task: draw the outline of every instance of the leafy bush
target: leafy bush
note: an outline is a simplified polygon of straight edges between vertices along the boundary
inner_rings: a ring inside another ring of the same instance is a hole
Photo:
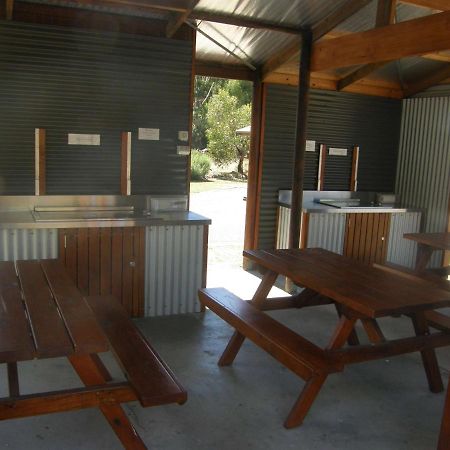
[[[191,153],[191,181],[201,181],[205,180],[207,175],[211,168],[211,163],[212,165],[211,158],[206,154],[202,153],[197,150],[193,150]]]

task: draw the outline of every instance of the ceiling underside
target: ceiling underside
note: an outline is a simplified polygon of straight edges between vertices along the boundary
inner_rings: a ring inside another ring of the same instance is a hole
[[[298,80],[300,29],[320,28],[326,18],[341,16],[342,20],[316,40],[320,42],[374,29],[377,24],[377,12],[382,2],[385,6],[393,0],[321,0],[164,0],[21,0],[25,2],[47,4],[164,20],[176,28],[187,22],[198,29],[196,41],[196,61],[224,66],[236,66],[262,70],[264,80],[271,82],[297,84]],[[450,83],[450,74],[441,80],[436,74],[445,75],[450,65],[450,47],[429,53],[405,57],[389,62],[378,62],[370,67],[366,64],[312,71],[312,85],[320,88],[369,93],[402,98],[427,88],[431,81],[422,82],[434,77],[434,85]],[[450,11],[450,0],[396,0],[387,25],[396,24]],[[357,8],[357,12],[345,19],[345,12],[351,3],[365,6]]]

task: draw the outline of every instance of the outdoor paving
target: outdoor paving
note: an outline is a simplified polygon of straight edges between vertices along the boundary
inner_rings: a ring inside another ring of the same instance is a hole
[[[221,286],[225,287],[239,296],[247,299],[251,298],[260,282],[259,278],[243,270],[242,265],[242,254],[244,238],[246,205],[244,198],[248,189],[245,183],[231,183],[225,186],[220,185],[218,189],[191,194],[190,209],[213,220],[209,232],[208,268],[207,287],[214,287]],[[279,296],[287,294],[277,288],[273,288],[269,296]]]

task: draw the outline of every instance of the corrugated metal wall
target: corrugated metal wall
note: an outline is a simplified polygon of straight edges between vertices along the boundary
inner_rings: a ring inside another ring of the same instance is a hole
[[[162,226],[146,227],[146,256],[145,279],[145,316],[156,316],[194,312],[200,312],[200,307],[197,292],[202,282],[203,238],[204,225],[190,226],[183,226]]]
[[[401,102],[396,100],[337,92],[312,90],[310,94],[310,104],[308,120],[307,138],[330,146],[351,148],[356,144],[360,146],[360,157],[358,179],[359,190],[368,191],[393,191],[394,187],[399,131],[401,116]],[[263,164],[260,221],[259,240],[258,246],[262,248],[272,248],[275,244],[278,189],[290,189],[291,185],[295,133],[297,89],[289,86],[269,85],[267,91],[264,140],[263,145]],[[325,189],[346,189],[351,164],[350,151],[344,168],[340,167],[341,157],[329,158],[325,170]],[[307,155],[306,161],[304,189],[316,189],[316,178],[317,162],[316,154]],[[337,160],[338,164],[331,164]]]
[[[404,204],[425,209],[424,232],[441,232],[446,231],[448,215],[450,184],[450,97],[436,97],[434,98],[426,98],[408,99],[403,101],[403,110],[397,174],[396,190]],[[432,261],[432,266],[440,266],[442,256],[439,251],[434,253]]]
[[[387,254],[386,258],[387,262],[405,266],[411,268],[411,269],[415,267],[416,254],[416,245],[413,241],[403,238],[404,233],[409,233],[420,232],[421,220],[421,212],[409,212],[411,213],[391,214],[389,236]]]
[[[10,261],[24,259],[41,259],[57,258],[58,254],[58,234],[57,229],[0,229],[0,261]]]
[[[131,189],[133,194],[186,194],[187,156],[177,156],[178,131],[187,130],[189,122],[191,69],[191,42],[112,33],[89,32],[73,29],[0,22],[0,194],[34,194],[34,129],[38,127],[47,129],[47,194],[120,194],[120,163],[121,131],[133,131],[132,152],[132,178]],[[73,133],[101,134],[101,146],[67,145],[67,135]],[[138,127],[160,129],[160,141],[137,141]]]
[[[341,254],[343,253],[343,249],[346,223],[346,214],[323,214],[311,213],[309,215],[308,230],[307,247],[312,248],[319,247]]]

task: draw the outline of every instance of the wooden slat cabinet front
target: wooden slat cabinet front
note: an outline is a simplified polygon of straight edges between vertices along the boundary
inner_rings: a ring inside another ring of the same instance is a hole
[[[386,213],[349,213],[346,219],[346,227],[343,254],[366,264],[370,264],[377,263],[382,264],[386,262],[388,244],[390,221],[391,214]]]
[[[132,317],[141,317],[144,313],[145,227],[103,227],[101,228],[74,228],[58,230],[58,258],[66,267],[71,277],[83,294],[88,295],[112,295],[121,301],[125,308]]]

